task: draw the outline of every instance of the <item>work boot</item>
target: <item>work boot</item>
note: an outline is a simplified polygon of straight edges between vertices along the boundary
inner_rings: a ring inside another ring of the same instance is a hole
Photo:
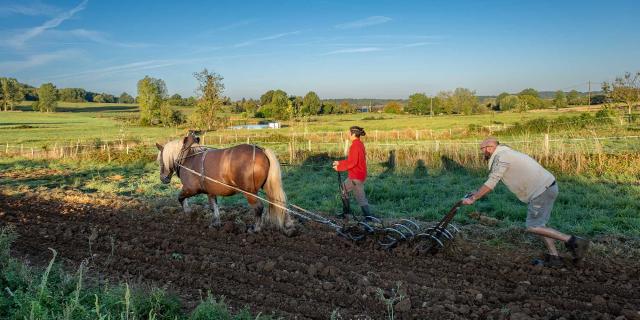
[[[570,239],[565,243],[566,248],[572,253],[573,257],[577,260],[581,260],[585,256],[590,244],[590,241],[586,239],[572,235]]]
[[[348,198],[346,198],[342,197],[341,200],[342,200],[343,210],[341,214],[337,215],[337,218],[342,219],[347,219],[348,215],[350,215],[351,214],[350,209],[350,203]]]
[[[555,267],[559,267],[564,266],[564,261],[562,257],[555,255],[553,255],[546,253],[543,259],[535,259],[532,261],[532,265],[536,266]]]

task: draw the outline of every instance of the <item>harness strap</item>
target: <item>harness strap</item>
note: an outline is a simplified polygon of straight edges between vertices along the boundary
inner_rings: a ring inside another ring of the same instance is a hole
[[[252,164],[252,184],[254,188],[256,191],[257,193],[257,189],[255,185],[255,161],[256,151],[256,147],[257,146],[253,145],[253,149]]]
[[[200,183],[201,189],[205,190],[205,160],[208,152],[209,152],[208,148],[207,150],[205,150],[202,156],[201,164],[200,177]]]

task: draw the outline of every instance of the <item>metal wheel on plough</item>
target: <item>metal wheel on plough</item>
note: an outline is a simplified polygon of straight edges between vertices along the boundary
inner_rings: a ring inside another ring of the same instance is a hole
[[[343,237],[355,241],[361,241],[368,237],[374,237],[381,248],[389,250],[404,242],[414,245],[414,252],[417,254],[434,254],[445,248],[447,243],[454,240],[459,230],[455,225],[451,223],[462,203],[460,199],[437,224],[426,228],[420,226],[417,222],[407,219],[403,219],[388,225],[384,225],[380,219],[373,217],[365,217],[365,220],[359,221],[336,228],[337,233]]]

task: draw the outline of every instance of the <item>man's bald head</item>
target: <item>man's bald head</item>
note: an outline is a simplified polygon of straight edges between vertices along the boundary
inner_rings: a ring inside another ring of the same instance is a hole
[[[499,145],[499,141],[495,138],[493,137],[489,137],[482,141],[482,142],[480,146],[482,148],[490,146],[496,147],[495,146]]]
[[[486,160],[489,160],[494,152],[495,152],[496,148],[499,144],[498,140],[493,137],[489,137],[482,141],[480,148],[482,151]]]

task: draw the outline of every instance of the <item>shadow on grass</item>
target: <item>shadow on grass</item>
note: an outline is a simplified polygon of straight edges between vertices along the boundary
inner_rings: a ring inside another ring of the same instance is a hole
[[[98,106],[76,107],[59,107],[55,110],[58,112],[70,112],[74,113],[75,112],[79,113],[94,112],[138,112],[139,110],[137,106],[125,106],[117,105],[115,106],[105,105],[103,106]]]

